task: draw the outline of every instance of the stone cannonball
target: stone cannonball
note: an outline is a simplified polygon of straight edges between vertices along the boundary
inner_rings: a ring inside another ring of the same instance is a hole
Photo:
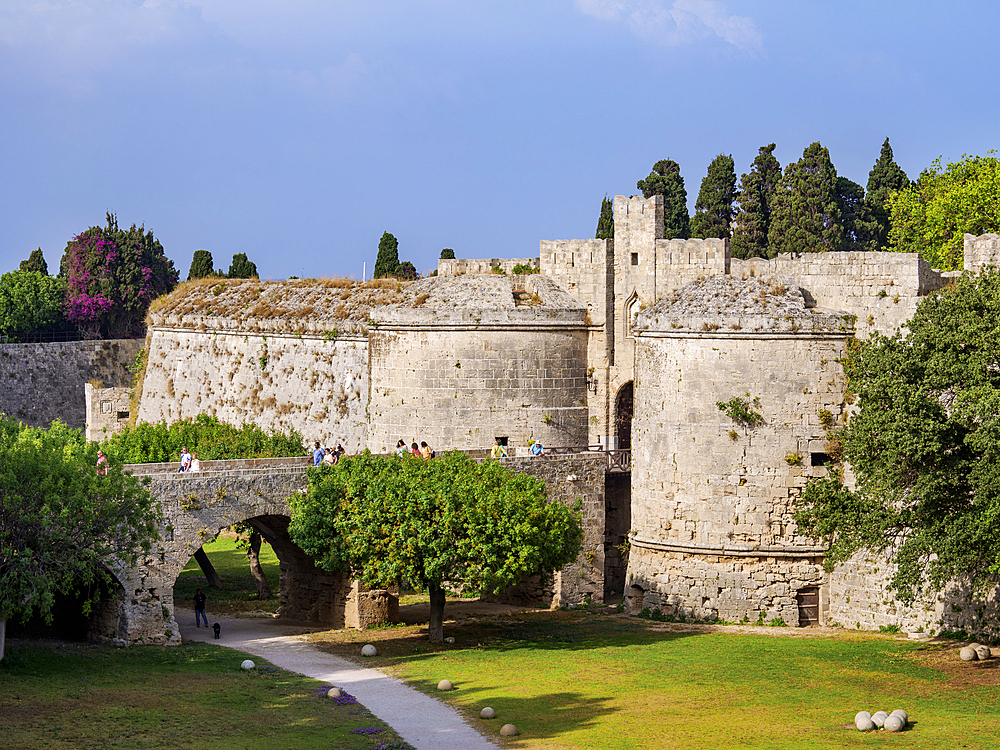
[[[858,730],[864,732],[871,731],[876,728],[870,716],[867,716],[867,712],[863,712],[863,715],[859,714],[855,721],[855,725]]]
[[[327,693],[327,697],[334,699],[341,697],[341,689],[337,687],[331,687]]]
[[[495,718],[496,714],[494,710],[490,707],[484,707],[480,713],[481,718],[486,719],[491,719]]]
[[[979,660],[984,660],[990,659],[992,655],[991,650],[988,646],[984,645],[980,645],[975,649],[977,656]]]
[[[889,715],[884,722],[884,727],[886,731],[893,733],[901,731],[905,726],[906,722],[898,715]]]
[[[451,690],[455,687],[452,682],[446,679],[442,679],[437,685],[437,689],[441,691],[447,691]]]
[[[879,711],[872,715],[871,720],[878,728],[883,728],[885,720],[888,716],[887,712],[883,711]]]
[[[246,659],[241,664],[241,668],[244,670],[251,670],[255,668],[255,664],[252,660]]]
[[[500,732],[500,736],[515,736],[519,734],[519,732],[515,725],[511,724],[506,724],[501,727]]]
[[[901,709],[896,709],[891,712],[890,716],[899,716],[903,721],[905,726],[908,722],[908,714],[905,710]]]
[[[362,656],[369,657],[373,657],[377,655],[377,650],[375,646],[371,644],[367,644],[362,647],[361,652]]]
[[[871,713],[867,711],[859,711],[854,718],[856,724],[861,718],[867,719],[871,719]]]
[[[978,659],[978,655],[975,649],[970,646],[962,648],[959,655],[960,655],[961,660],[968,662],[969,661],[973,661]]]

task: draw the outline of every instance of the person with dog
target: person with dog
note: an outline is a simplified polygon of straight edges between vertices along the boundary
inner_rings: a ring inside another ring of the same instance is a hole
[[[196,627],[201,627],[200,621],[203,620],[206,628],[209,627],[205,610],[207,598],[202,589],[198,587],[193,599],[196,618]]]

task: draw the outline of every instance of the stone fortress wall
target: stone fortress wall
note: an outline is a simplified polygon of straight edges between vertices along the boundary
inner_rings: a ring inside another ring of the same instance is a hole
[[[31,426],[47,426],[57,418],[76,430],[87,426],[86,384],[98,387],[130,387],[133,379],[132,368],[142,344],[141,340],[114,340],[21,344],[0,344],[0,412]]]
[[[847,253],[784,255],[772,260],[732,260],[727,240],[665,240],[662,235],[662,198],[615,197],[615,240],[543,240],[536,259],[439,261],[438,276],[409,284],[335,281],[211,282],[182,288],[152,311],[139,419],[154,421],[210,413],[237,424],[247,418],[266,428],[298,429],[306,441],[342,442],[349,452],[391,450],[397,440],[427,440],[437,451],[486,449],[497,436],[517,447],[537,438],[547,445],[615,445],[634,437],[631,492],[615,484],[616,508],[629,507],[632,546],[628,554],[629,601],[635,606],[660,606],[692,616],[747,617],[759,612],[797,624],[803,591],[818,591],[823,621],[872,627],[890,624],[913,628],[969,625],[983,608],[954,587],[951,594],[903,610],[885,593],[886,563],[865,556],[828,574],[822,570],[822,542],[802,537],[792,520],[792,507],[806,479],[828,471],[827,422],[842,423],[847,406],[838,359],[851,336],[894,332],[911,314],[920,300],[956,275],[934,271],[917,254]],[[606,566],[625,564],[609,547],[610,534],[622,534],[622,519],[609,523],[607,491],[603,493],[604,514],[589,508],[587,553],[559,575],[583,582],[559,600],[566,604],[605,595]],[[744,395],[758,399],[765,424],[750,430],[734,425],[715,403]],[[966,237],[967,262],[971,267],[1000,258],[1000,236]],[[538,266],[539,274],[511,275],[518,264]]]

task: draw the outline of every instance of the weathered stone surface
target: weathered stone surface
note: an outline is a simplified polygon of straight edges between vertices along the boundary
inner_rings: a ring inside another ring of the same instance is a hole
[[[865,716],[855,720],[856,728],[860,731],[865,732],[874,730],[877,727],[870,716]]]
[[[512,724],[506,724],[501,727],[500,732],[500,736],[516,736],[520,734],[516,726]]]
[[[241,664],[241,668],[244,670],[251,670],[255,668],[255,664],[252,660],[246,659]]]
[[[73,429],[84,429],[87,422],[85,388],[87,383],[102,387],[131,387],[132,369],[136,355],[144,343],[140,340],[122,339],[118,340],[64,342],[29,344],[0,344],[0,413],[33,426],[47,426],[57,418]]]
[[[440,691],[451,691],[454,687],[453,683],[450,680],[444,679],[437,684],[437,689]]]
[[[992,654],[991,650],[988,646],[980,645],[975,649],[977,656],[979,660],[987,660],[991,658]]]
[[[899,715],[890,715],[885,718],[883,726],[888,732],[895,733],[903,730],[907,722]]]
[[[978,654],[975,648],[970,647],[972,646],[968,646],[963,648],[962,648],[959,655],[960,655],[961,660],[968,662],[969,661],[974,661],[978,659]]]
[[[361,652],[362,656],[369,657],[373,657],[377,655],[377,650],[375,646],[371,644],[367,644],[362,647]]]
[[[879,711],[872,715],[872,721],[876,727],[881,728],[884,726],[885,721],[888,716],[887,712],[883,711]]]
[[[484,707],[480,713],[481,718],[486,719],[492,719],[496,717],[496,714],[493,708],[489,707]]]

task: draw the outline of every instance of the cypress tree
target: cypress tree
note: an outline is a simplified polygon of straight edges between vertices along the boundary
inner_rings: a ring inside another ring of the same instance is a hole
[[[645,198],[649,198],[656,194],[664,195],[664,235],[666,239],[680,238],[685,239],[690,237],[690,220],[687,208],[687,195],[679,165],[672,160],[661,160],[654,165],[651,173],[646,179],[637,181],[637,188],[642,191]]]
[[[398,253],[398,241],[391,233],[384,232],[378,246],[378,253],[374,269],[373,278],[380,278],[393,276],[400,264]]]
[[[876,249],[887,247],[890,224],[888,209],[886,203],[890,194],[908,187],[912,184],[906,174],[893,159],[893,153],[887,136],[882,146],[880,154],[869,174],[867,186],[867,201],[873,220],[877,222],[877,231],[873,240]]]
[[[837,174],[828,152],[818,141],[805,148],[800,161],[788,165],[774,196],[768,240],[768,257],[774,257],[780,253],[837,251],[843,248],[843,234],[842,219],[836,189]]]
[[[245,253],[234,254],[229,271],[227,275],[230,278],[251,278],[258,277],[257,267],[253,262],[249,261]]]
[[[613,206],[612,202],[606,195],[603,199],[598,223],[595,238],[600,239],[614,239],[614,227]]]
[[[742,175],[737,196],[739,204],[734,216],[731,249],[732,257],[744,259],[755,257],[767,257],[768,235],[771,219],[771,205],[774,193],[781,178],[781,164],[773,155],[776,145],[772,143],[759,148],[758,156],[754,159],[749,172]]]
[[[728,238],[731,234],[731,225],[733,217],[733,204],[735,197],[736,180],[733,157],[720,154],[709,165],[706,176],[702,181],[696,205],[696,212],[690,223],[691,236],[698,238]]]
[[[200,249],[195,251],[187,279],[188,280],[196,279],[215,275],[212,255],[208,250]]]
[[[47,265],[40,247],[30,253],[29,258],[20,262],[19,270],[24,271],[34,271],[46,276],[48,275]]]
[[[836,192],[842,219],[844,242],[842,249],[846,251],[877,251],[880,246],[878,242],[879,224],[874,216],[869,202],[866,198],[864,189],[858,184],[839,175],[836,182]]]

